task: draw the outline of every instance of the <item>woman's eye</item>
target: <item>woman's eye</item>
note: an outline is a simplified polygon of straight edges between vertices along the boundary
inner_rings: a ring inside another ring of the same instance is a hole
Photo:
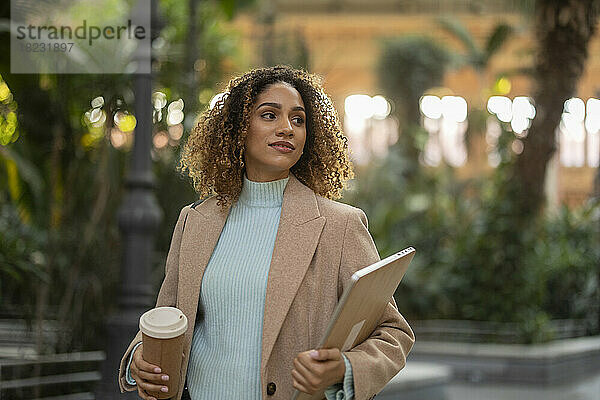
[[[271,112],[266,112],[261,115],[263,118],[270,119],[275,119],[275,114]]]
[[[302,124],[304,123],[304,119],[301,117],[294,117],[293,120],[295,122],[298,124]]]

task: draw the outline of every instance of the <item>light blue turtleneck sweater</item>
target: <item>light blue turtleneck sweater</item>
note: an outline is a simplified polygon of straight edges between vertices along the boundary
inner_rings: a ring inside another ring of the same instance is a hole
[[[260,182],[250,181],[245,174],[240,199],[232,206],[224,227],[206,268],[202,281],[200,299],[205,317],[196,323],[193,336],[187,375],[188,389],[192,400],[212,400],[220,398],[231,398],[253,400],[261,400],[260,366],[262,341],[262,325],[268,275],[283,202],[283,192],[290,177],[270,182]],[[325,393],[328,400],[353,399],[353,372],[348,360],[344,355],[346,370],[343,382],[329,387]],[[128,363],[127,370],[127,379],[130,384],[136,384],[131,378]]]

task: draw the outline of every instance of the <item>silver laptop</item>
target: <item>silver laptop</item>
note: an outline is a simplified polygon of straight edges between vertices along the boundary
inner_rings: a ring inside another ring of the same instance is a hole
[[[339,348],[343,353],[361,343],[370,336],[377,326],[379,321],[396,290],[415,254],[415,248],[409,247],[358,271],[353,274],[350,285],[345,290],[336,308],[318,348]],[[292,400],[320,400],[325,397],[323,391],[311,395],[295,390]]]

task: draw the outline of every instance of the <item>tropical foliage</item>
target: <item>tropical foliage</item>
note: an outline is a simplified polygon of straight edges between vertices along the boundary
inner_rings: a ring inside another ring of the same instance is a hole
[[[599,243],[600,202],[594,198],[577,210],[562,208],[557,212],[545,211],[538,199],[534,210],[523,208],[531,199],[515,181],[515,172],[524,168],[524,161],[511,148],[514,135],[507,124],[500,124],[502,131],[497,144],[501,162],[489,177],[461,181],[451,167],[428,169],[418,163],[414,150],[421,151],[422,135],[428,135],[415,122],[419,120],[418,99],[427,89],[439,85],[446,69],[453,67],[471,67],[479,74],[480,94],[493,91],[484,76],[488,63],[510,36],[513,29],[503,23],[495,27],[483,46],[479,46],[468,31],[456,20],[442,19],[438,22],[462,43],[466,51],[462,53],[445,50],[427,38],[398,38],[385,45],[379,68],[381,85],[397,106],[396,115],[405,120],[400,140],[384,159],[378,160],[363,170],[355,191],[349,193],[345,200],[363,207],[370,217],[370,226],[383,257],[411,244],[418,249],[414,263],[397,296],[398,305],[413,319],[449,319],[505,323],[515,327],[519,342],[537,342],[551,339],[556,333],[556,321],[575,318],[586,334],[600,334],[600,258]],[[575,19],[588,14],[579,12],[584,2],[567,2],[560,6],[553,2],[542,2],[541,10],[552,10],[539,15],[539,21],[556,17],[557,9],[566,8],[565,16]],[[482,103],[470,110],[470,131],[482,131],[489,116]],[[553,145],[553,133],[558,120],[545,121],[546,133],[531,131],[542,149]],[[538,29],[577,29],[580,36],[594,32],[592,28],[576,24],[555,24]],[[573,73],[580,72],[585,55],[582,44],[573,63]],[[549,56],[540,63],[546,63],[555,51],[551,44],[543,41],[539,51]],[[565,102],[565,92],[546,96],[544,102]],[[545,168],[545,158],[536,160],[536,168]],[[555,108],[554,115],[560,116],[562,109]],[[537,66],[545,71],[557,69],[553,68]],[[537,118],[539,125],[548,115]],[[562,81],[558,73],[552,81]],[[577,79],[570,75],[570,86]],[[539,184],[544,181],[542,174],[537,179]]]
[[[466,52],[458,58],[430,38],[410,37],[385,41],[378,74],[397,107],[395,116],[404,122],[400,141],[389,150],[388,156],[359,171],[355,189],[343,199],[364,209],[382,257],[410,244],[418,249],[417,256],[397,296],[398,305],[410,320],[430,318],[463,319],[516,324],[520,340],[528,343],[552,338],[552,321],[570,318],[583,321],[586,334],[599,334],[600,274],[600,206],[596,200],[574,210],[563,209],[534,218],[523,218],[511,172],[518,161],[510,146],[514,135],[505,128],[498,142],[502,162],[490,179],[459,180],[452,168],[425,169],[417,161],[426,133],[419,125],[418,99],[426,89],[440,84],[451,61],[459,59],[481,72],[512,30],[500,24],[482,47],[476,45],[458,23],[441,22],[464,41]],[[0,306],[0,317],[17,317],[40,323],[42,319],[55,319],[64,330],[58,341],[40,346],[39,351],[97,349],[101,340],[104,318],[115,304],[121,257],[117,212],[122,200],[123,184],[135,123],[132,78],[126,75],[10,75],[8,56],[0,60]],[[207,106],[221,83],[235,70],[247,67],[237,54],[237,37],[224,26],[240,2],[160,0],[165,23],[155,50],[155,71],[154,134],[163,136],[163,146],[155,146],[152,153],[157,197],[165,216],[157,234],[151,281],[157,286],[162,278],[165,256],[180,207],[196,200],[190,184],[175,169],[180,145],[193,125],[197,112]],[[292,49],[280,61],[306,66],[309,60],[307,47],[300,35],[282,36],[279,42],[265,42],[265,46],[272,44],[275,58],[281,48]],[[168,110],[172,104],[186,115],[177,125],[168,123]],[[8,32],[0,32],[0,54],[9,54]],[[572,70],[577,73],[585,60],[581,48]],[[0,18],[7,19],[9,3],[0,4]],[[119,145],[111,135],[116,132],[120,138]]]
[[[450,168],[420,169],[418,177],[411,182],[404,178],[403,172],[407,164],[398,151],[391,151],[388,156],[363,170],[355,190],[345,197],[345,201],[363,208],[369,217],[369,226],[383,258],[407,246],[415,246],[417,254],[397,293],[397,304],[410,320],[443,319],[498,322],[516,326],[516,340],[523,342],[537,342],[551,339],[555,333],[552,321],[576,318],[579,325],[583,325],[585,334],[600,334],[599,320],[600,284],[598,280],[600,269],[600,202],[594,200],[577,209],[562,208],[556,213],[546,215],[534,223],[524,224],[515,208],[512,187],[507,181],[507,171],[515,160],[508,146],[513,133],[504,131],[503,162],[492,179],[459,180]]]
[[[71,351],[85,349],[98,349],[101,345],[104,320],[116,303],[122,250],[117,218],[136,123],[133,102],[133,75],[26,75],[10,74],[9,56],[0,60],[0,238],[0,317],[25,318],[33,324],[40,324],[44,319],[55,320],[62,331],[57,339],[38,343],[38,351]],[[188,23],[187,2],[163,0],[160,5],[165,21],[155,64],[155,115],[154,135],[160,133],[168,140],[165,146],[153,148],[154,171],[158,201],[165,214],[157,235],[151,281],[156,286],[160,282],[173,227],[181,207],[197,199],[191,186],[175,169],[180,144],[194,122],[198,109],[206,107],[217,89],[217,83],[227,78],[236,65],[236,36],[223,26],[232,2],[200,2],[197,15],[197,40],[199,51],[192,91],[187,86],[184,61],[186,32]],[[185,109],[186,120],[171,125],[167,108]],[[8,54],[10,41],[7,32],[0,32],[0,52]],[[0,6],[0,18],[8,18],[8,4]]]

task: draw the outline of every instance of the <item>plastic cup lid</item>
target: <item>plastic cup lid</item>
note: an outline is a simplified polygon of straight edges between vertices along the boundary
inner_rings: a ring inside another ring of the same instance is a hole
[[[139,326],[141,331],[148,336],[161,339],[167,339],[174,338],[186,332],[188,323],[187,318],[182,311],[174,307],[160,307],[149,310],[140,317]]]

